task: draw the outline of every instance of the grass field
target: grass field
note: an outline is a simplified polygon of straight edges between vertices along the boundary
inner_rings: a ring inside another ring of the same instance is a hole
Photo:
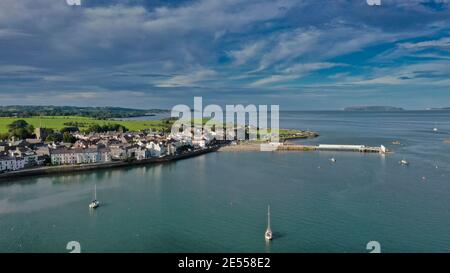
[[[168,128],[168,124],[166,124],[164,120],[128,120],[124,121],[118,120],[100,120],[88,117],[74,116],[44,116],[40,117],[22,118],[4,117],[0,117],[0,133],[8,133],[8,125],[17,120],[22,119],[36,128],[40,127],[45,128],[49,128],[57,130],[71,126],[70,123],[77,123],[80,130],[86,129],[91,126],[96,124],[100,125],[111,124],[119,124],[124,126],[131,131],[141,131],[147,129],[153,129],[158,131],[162,131]],[[297,130],[281,129],[279,131],[281,137],[301,132]],[[205,122],[209,119],[204,119],[203,122]]]
[[[69,127],[64,123],[75,122],[84,125],[79,127],[81,130],[86,129],[90,126],[96,124],[102,125],[107,124],[120,124],[126,127],[131,131],[138,131],[146,129],[152,129],[161,130],[164,126],[164,121],[155,120],[135,120],[131,121],[129,120],[125,121],[115,120],[99,120],[91,118],[86,117],[72,116],[45,116],[41,117],[22,118],[4,117],[0,117],[0,133],[6,133],[8,130],[8,125],[17,120],[22,119],[36,128],[38,127],[49,128],[59,130],[65,127]]]

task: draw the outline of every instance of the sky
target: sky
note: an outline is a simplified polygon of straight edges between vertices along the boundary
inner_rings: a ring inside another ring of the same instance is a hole
[[[44,105],[117,106],[147,109],[154,108],[170,108],[177,104],[193,105],[193,96],[203,96],[203,104],[278,104],[281,110],[330,110],[363,105],[387,105],[415,109],[450,106],[450,0],[381,0],[381,6],[369,6],[365,0],[203,0],[192,1],[132,0],[81,0],[81,6],[69,6],[65,0],[0,0],[0,105]]]

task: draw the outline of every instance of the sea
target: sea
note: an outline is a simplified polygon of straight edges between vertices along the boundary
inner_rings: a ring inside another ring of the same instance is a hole
[[[193,158],[161,164],[77,173],[24,178],[0,182],[0,252],[70,252],[74,241],[81,252],[177,252],[255,252],[259,253],[314,252],[370,252],[369,242],[375,241],[381,252],[450,252],[450,145],[444,142],[450,138],[450,111],[351,112],[339,111],[280,112],[280,127],[316,131],[321,135],[314,139],[294,141],[305,144],[360,144],[376,146],[383,145],[392,150],[391,154],[369,154],[354,152],[215,152]],[[264,235],[267,224],[267,207],[271,207],[271,225],[274,235],[272,242],[265,242]],[[87,207],[94,194],[94,186],[101,204],[97,210],[91,210]],[[406,167],[398,163],[403,159],[411,163]]]

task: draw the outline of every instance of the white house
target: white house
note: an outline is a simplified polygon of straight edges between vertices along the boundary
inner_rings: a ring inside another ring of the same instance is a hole
[[[164,150],[163,147],[160,143],[150,142],[148,144],[147,142],[146,148],[149,150],[152,157],[160,157],[164,154]]]
[[[192,143],[194,147],[196,147],[205,148],[206,146],[206,140],[202,137],[203,138],[197,139],[192,140]]]
[[[151,157],[151,153],[150,150],[140,147],[142,148],[137,149],[136,152],[136,159],[139,160],[147,159]]]
[[[1,158],[0,156],[0,172],[11,171],[22,169],[25,167],[25,160],[22,158],[18,158],[6,156],[2,156]]]
[[[53,165],[65,165],[82,164],[97,163],[102,161],[102,157],[97,149],[59,149],[55,150],[52,150],[50,154],[51,154],[51,161]]]

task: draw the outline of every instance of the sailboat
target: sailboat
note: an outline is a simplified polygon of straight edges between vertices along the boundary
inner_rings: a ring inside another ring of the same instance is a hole
[[[409,164],[409,162],[404,159],[403,159],[399,161],[400,164],[406,166],[410,165]]]
[[[435,127],[433,129],[434,132],[438,132],[438,129],[435,122],[434,125]]]
[[[98,207],[99,207],[100,203],[97,199],[96,192],[96,186],[95,184],[94,193],[94,198],[89,205],[89,208],[94,209]]]
[[[270,224],[271,220],[270,222],[270,206],[268,206],[268,223],[267,228],[265,234],[265,239],[269,241],[270,240],[272,240],[273,236]]]

